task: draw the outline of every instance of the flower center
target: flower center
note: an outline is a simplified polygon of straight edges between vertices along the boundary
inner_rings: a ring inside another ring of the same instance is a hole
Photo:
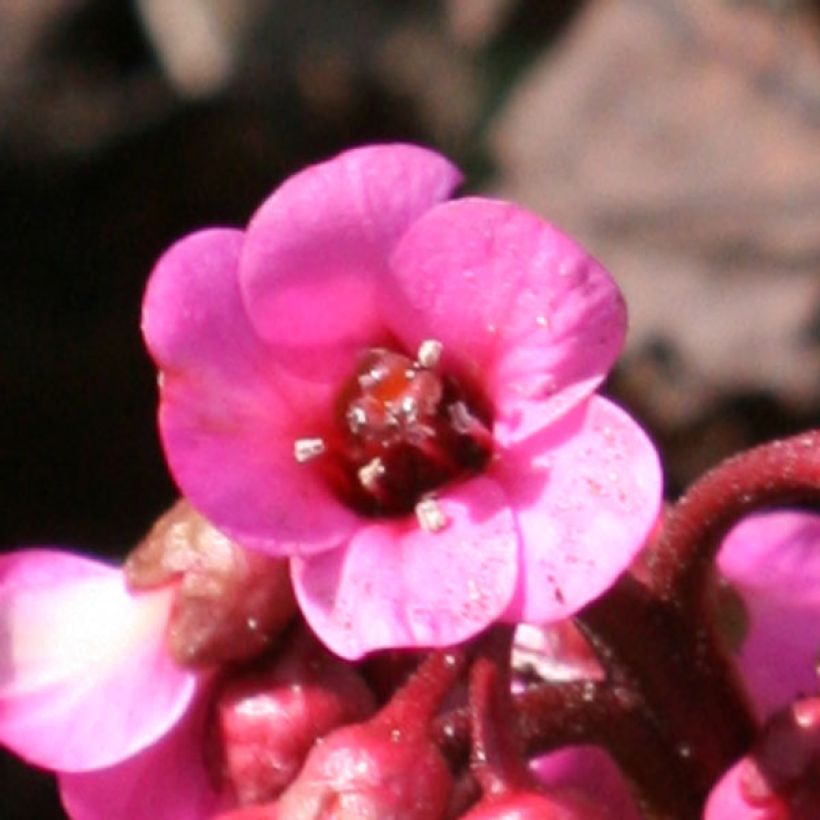
[[[493,451],[488,416],[455,380],[437,371],[442,350],[440,342],[428,340],[421,344],[415,360],[387,348],[371,348],[363,356],[357,369],[341,389],[335,408],[333,436],[326,438],[304,438],[296,440],[293,452],[297,461],[314,463],[324,470],[335,491],[352,507],[367,515],[401,515],[415,510],[422,526],[433,531],[447,524],[431,493],[450,482],[484,469]]]

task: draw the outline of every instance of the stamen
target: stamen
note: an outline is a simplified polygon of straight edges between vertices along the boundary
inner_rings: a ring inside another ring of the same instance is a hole
[[[424,368],[431,369],[435,367],[440,361],[443,349],[443,345],[440,341],[433,339],[425,339],[419,346],[417,354],[417,362]]]
[[[346,419],[348,427],[353,434],[359,434],[364,428],[367,423],[367,414],[361,406],[354,405],[349,408],[346,414]]]
[[[469,435],[479,444],[489,449],[492,449],[492,434],[482,422],[474,415],[463,401],[455,401],[447,407],[451,425],[455,432],[461,435]]]
[[[419,524],[424,531],[431,533],[435,533],[440,531],[446,527],[449,522],[445,514],[437,500],[431,497],[427,497],[420,500],[415,507],[415,513]]]
[[[419,413],[419,408],[418,403],[414,397],[408,395],[401,398],[398,408],[398,412],[403,422],[407,425],[413,425],[418,421]]]
[[[294,443],[294,458],[299,463],[305,463],[314,459],[324,453],[326,448],[324,440],[318,436],[313,438],[303,438],[297,439]]]
[[[358,470],[357,474],[360,484],[367,490],[373,492],[378,489],[379,479],[385,474],[386,470],[384,463],[379,457],[375,457],[369,462]]]
[[[372,389],[385,379],[388,374],[385,368],[381,367],[374,367],[363,373],[359,374],[358,379],[359,386],[363,390],[368,390]]]
[[[435,501],[430,500],[430,493],[464,476],[478,472],[489,463],[494,445],[484,420],[453,378],[439,370],[443,346],[437,339],[426,339],[419,345],[416,359],[388,348],[372,348],[365,351],[349,381],[343,385],[335,407],[335,416],[342,435],[325,440],[300,439],[294,450],[298,461],[308,461],[326,450],[332,455],[321,460],[322,473],[338,487],[343,499],[364,513],[377,516],[403,515],[415,509],[423,529],[434,533],[447,525],[447,518]]]
[[[477,420],[470,412],[466,405],[463,401],[457,401],[447,407],[453,429],[458,433],[463,434],[467,434],[471,432]]]

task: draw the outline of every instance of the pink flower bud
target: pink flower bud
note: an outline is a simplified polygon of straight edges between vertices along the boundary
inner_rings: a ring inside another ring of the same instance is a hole
[[[315,740],[339,725],[364,719],[376,709],[374,699],[361,677],[354,669],[331,655],[305,631],[286,643],[288,647],[263,668],[257,668],[229,679],[217,696],[211,732],[211,751],[224,787],[231,791],[239,805],[257,804],[273,800],[294,778]]]
[[[751,752],[727,772],[711,793],[704,816],[705,820],[812,820],[817,817],[820,804],[820,696],[795,702],[790,708],[778,713],[768,721]]]
[[[600,804],[581,795],[572,793],[544,795],[528,791],[511,791],[499,796],[490,796],[484,799],[459,820],[608,820],[611,816]]]
[[[317,744],[308,757],[302,772],[281,797],[278,804],[279,816],[294,820],[307,820],[320,817],[324,820],[358,820],[362,818],[379,818],[383,820],[439,820],[444,817],[452,786],[452,778],[446,763],[434,744],[422,735],[407,736],[399,729],[391,729],[376,721],[339,729]]]

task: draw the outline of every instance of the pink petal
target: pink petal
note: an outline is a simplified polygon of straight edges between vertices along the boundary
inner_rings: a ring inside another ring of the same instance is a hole
[[[305,385],[296,385],[292,377],[277,372],[269,349],[253,334],[240,298],[236,277],[242,232],[218,229],[196,233],[173,245],[159,261],[150,280],[143,307],[143,328],[147,342],[161,372],[160,428],[170,468],[184,495],[208,518],[234,540],[278,554],[325,549],[340,542],[355,524],[355,516],[332,497],[316,472],[296,463],[293,454],[294,441],[306,435],[317,435],[309,420],[317,399]],[[326,401],[320,405],[322,413],[329,413]]]
[[[818,632],[815,627],[820,617],[820,514],[785,510],[752,516],[739,523],[725,538],[718,557],[719,568],[740,594],[746,607],[749,620],[749,630],[740,649],[739,663],[753,698],[764,715],[785,707],[798,696],[817,691]]]
[[[291,177],[263,204],[252,219],[242,257],[240,278],[247,308],[258,334],[274,344],[281,361],[291,361],[302,372],[346,374],[353,368],[355,352],[377,340],[385,325],[377,303],[379,280],[385,274],[387,258],[399,236],[428,208],[447,197],[461,180],[459,172],[442,156],[417,146],[396,144],[372,146],[351,150]]]
[[[746,759],[744,758],[729,769],[713,788],[710,794],[705,807],[703,816],[704,820],[771,820],[772,814],[767,808],[755,807],[749,804],[745,799],[742,792],[741,777]]]
[[[438,501],[449,522],[445,529],[432,533],[421,530],[414,517],[370,524],[357,533],[347,548],[292,561],[294,586],[303,614],[319,637],[334,653],[353,660],[372,650],[383,648],[444,646],[463,641],[484,628],[503,611],[515,586],[518,537],[508,503],[497,484],[486,478],[477,478],[446,491]]]
[[[434,338],[444,343],[444,361],[483,387],[496,412],[494,434],[502,444],[511,444],[535,432],[593,391],[601,382],[620,351],[625,331],[625,307],[617,287],[607,272],[577,244],[534,215],[509,203],[475,198],[458,200],[434,207],[407,231],[390,262],[399,292],[393,295],[394,302],[389,311],[392,329],[412,352],[424,338]]]
[[[596,805],[602,809],[606,807],[606,816],[612,820],[640,820],[641,816],[632,797],[624,777],[615,762],[605,750],[595,745],[577,745],[566,747],[539,757],[531,763],[532,771],[549,792],[568,789],[573,790],[596,800]]]
[[[494,470],[509,496],[522,536],[521,570],[518,588],[504,619],[511,621],[548,622],[567,617],[604,592],[631,563],[655,523],[661,504],[662,476],[656,450],[644,432],[624,411],[602,397],[595,396],[515,449],[504,452]]]
[[[145,748],[170,729],[187,709],[196,688],[196,676],[176,666],[165,649],[164,632],[174,588],[132,595],[126,590],[121,571],[93,560],[53,550],[37,549],[0,556],[0,741],[31,762],[42,767],[65,771],[78,771],[110,765]]]
[[[204,737],[206,706],[205,699],[201,698],[199,703],[164,737],[135,756],[110,768],[87,772],[60,775],[59,782],[62,801],[72,820],[206,820],[218,811],[220,800],[211,783],[205,764],[205,744]]]

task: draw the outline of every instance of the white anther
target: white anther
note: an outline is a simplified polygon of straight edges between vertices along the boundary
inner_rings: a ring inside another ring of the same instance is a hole
[[[387,377],[388,371],[382,365],[376,365],[358,376],[358,381],[362,390],[372,389]]]
[[[433,339],[425,339],[419,346],[417,354],[417,361],[422,367],[430,369],[435,367],[440,361],[443,349],[443,345],[440,341]]]
[[[412,424],[418,419],[418,403],[414,397],[410,396],[404,396],[400,402],[398,410],[405,423]]]
[[[359,406],[354,406],[349,409],[346,414],[346,420],[349,428],[352,433],[357,434],[364,428],[367,422],[367,415],[365,410]]]
[[[314,459],[324,453],[326,448],[324,440],[318,437],[313,438],[303,438],[297,439],[294,443],[294,458],[299,463],[305,463]]]
[[[474,429],[476,420],[463,401],[457,401],[447,407],[450,418],[451,425],[456,432],[462,434],[468,434]]]
[[[415,507],[415,513],[419,524],[424,531],[431,533],[435,533],[440,531],[446,527],[449,522],[438,501],[431,497],[427,497],[420,500]]]
[[[378,485],[379,480],[384,474],[386,470],[385,465],[379,457],[375,457],[369,462],[358,470],[358,477],[359,481],[364,488],[368,490],[374,490]]]

